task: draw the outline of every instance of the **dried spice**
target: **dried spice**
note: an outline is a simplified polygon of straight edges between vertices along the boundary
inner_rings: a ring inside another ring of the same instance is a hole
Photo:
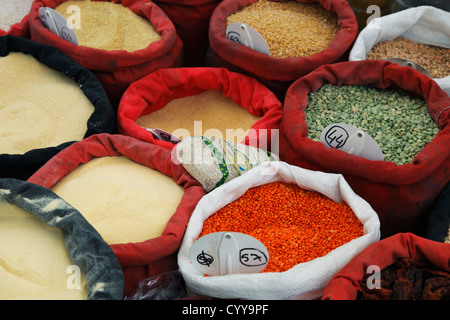
[[[450,300],[450,273],[437,268],[428,261],[424,260],[418,260],[407,258],[399,258],[391,265],[381,270],[380,275],[379,287],[369,288],[367,284],[371,281],[369,278],[373,274],[366,274],[360,285],[357,298],[359,300]]]
[[[400,58],[412,61],[426,69],[433,77],[438,79],[450,76],[450,49],[442,47],[421,44],[402,37],[399,37],[393,40],[382,41],[376,44],[366,55],[368,60],[372,60],[376,59],[383,60],[390,58]]]
[[[268,184],[251,188],[238,199],[225,206],[205,220],[200,237],[206,234],[223,231],[238,232],[245,233],[256,238],[265,245],[269,253],[269,263],[262,272],[280,272],[285,271],[300,263],[306,262],[325,255],[340,246],[363,235],[363,226],[351,209],[345,202],[337,203],[318,192],[305,190],[296,185],[278,181]]]

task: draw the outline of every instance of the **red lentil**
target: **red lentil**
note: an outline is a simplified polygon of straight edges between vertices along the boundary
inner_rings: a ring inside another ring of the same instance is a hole
[[[238,199],[222,208],[205,220],[200,236],[220,231],[241,232],[254,237],[265,245],[269,253],[269,263],[262,272],[280,272],[285,271],[300,263],[309,261],[325,255],[336,248],[354,239],[363,235],[363,226],[346,202],[337,203],[318,192],[305,190],[294,184],[278,181],[268,184],[251,188]]]

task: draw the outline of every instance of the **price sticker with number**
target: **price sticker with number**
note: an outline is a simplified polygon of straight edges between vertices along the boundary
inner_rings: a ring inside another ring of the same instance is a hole
[[[189,253],[190,259],[195,268],[203,274],[214,276],[242,273],[259,273],[265,268],[269,260],[269,253],[265,246],[258,240],[246,234],[234,232],[217,232],[203,236],[193,243]]]

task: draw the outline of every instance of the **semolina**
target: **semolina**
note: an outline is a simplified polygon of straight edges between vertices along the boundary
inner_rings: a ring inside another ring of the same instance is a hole
[[[145,128],[154,129],[158,128],[166,131],[180,138],[188,136],[200,135],[211,136],[221,139],[233,142],[241,142],[248,133],[252,125],[260,119],[260,117],[252,114],[244,108],[235,103],[231,98],[224,96],[221,92],[214,90],[206,90],[200,94],[171,100],[167,105],[160,109],[140,117],[136,121],[137,124]]]
[[[334,12],[328,11],[316,3],[304,3],[292,1],[279,2],[275,2],[267,0],[260,0],[247,6],[236,12],[228,17],[226,23],[228,25],[235,22],[244,23],[248,25],[260,33],[266,41],[268,45],[271,57],[278,58],[307,57],[320,52],[326,49],[334,39],[339,29],[337,16]]]
[[[12,52],[4,57],[0,57],[0,119],[1,123],[0,130],[0,154],[23,154],[31,150],[56,146],[69,141],[77,141],[82,139],[86,133],[88,120],[94,111],[94,107],[80,88],[77,83],[61,72],[56,71],[39,62],[30,55],[18,52]]]
[[[157,32],[153,25],[147,19],[136,14],[128,8],[119,3],[93,1],[87,0],[69,0],[58,5],[55,10],[69,20],[72,14],[72,10],[68,10],[70,6],[78,6],[80,10],[80,26],[74,26],[74,30],[78,40],[78,44],[82,46],[109,51],[118,50],[125,50],[129,52],[133,52],[147,47],[153,42],[160,40],[161,36]]]

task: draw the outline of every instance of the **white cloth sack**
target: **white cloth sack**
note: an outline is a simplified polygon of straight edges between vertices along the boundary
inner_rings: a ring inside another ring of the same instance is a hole
[[[312,299],[320,297],[328,281],[357,254],[370,245],[380,239],[380,222],[377,214],[368,203],[354,192],[341,174],[332,174],[308,170],[279,161],[263,163],[205,195],[198,203],[192,215],[185,233],[178,255],[178,264],[188,289],[197,294],[226,299],[258,299],[265,300]],[[189,258],[189,252],[192,245],[202,230],[204,221],[210,216],[229,203],[237,199],[250,188],[279,180],[289,183],[294,183],[306,190],[313,190],[321,193],[337,202],[345,201],[364,225],[364,235],[349,242],[337,248],[326,255],[308,262],[299,264],[284,272],[267,272],[248,274],[232,274],[221,276],[205,276],[194,267]]]
[[[400,36],[421,44],[432,45],[446,48],[450,48],[450,12],[430,6],[420,6],[411,8],[377,18],[372,20],[359,34],[350,52],[349,57],[349,61],[358,61],[366,59],[366,53],[370,51],[375,44],[382,41],[393,40]],[[450,96],[450,76],[447,77],[439,79],[434,79],[441,88]]]

